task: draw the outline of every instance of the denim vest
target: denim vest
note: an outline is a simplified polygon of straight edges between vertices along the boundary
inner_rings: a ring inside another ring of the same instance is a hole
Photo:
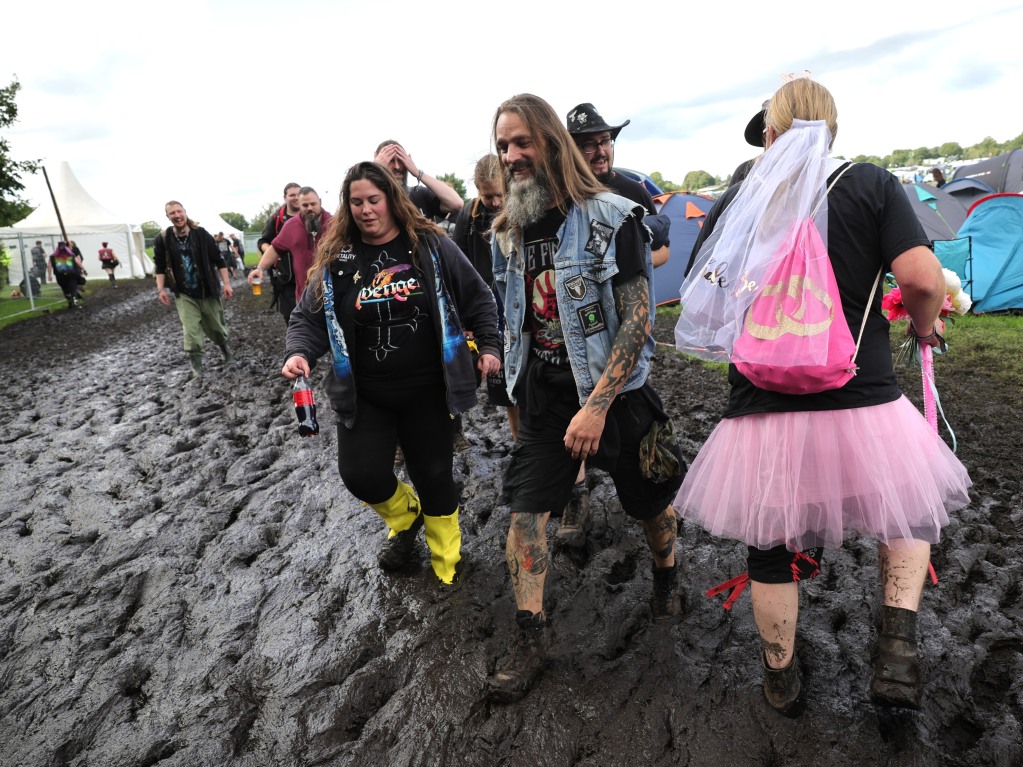
[[[558,234],[559,245],[554,260],[558,309],[566,346],[581,405],[586,401],[606,367],[619,324],[612,287],[612,278],[618,273],[615,237],[624,220],[631,214],[642,220],[644,208],[618,195],[603,193],[587,200],[585,207],[573,204]],[[495,284],[504,303],[506,319],[504,367],[509,397],[526,366],[531,341],[526,322],[529,300],[525,293],[524,261],[520,252],[521,231],[515,230],[512,237],[494,236],[492,248]],[[653,337],[648,335],[638,361],[622,388],[623,392],[640,388],[646,381],[654,348]],[[651,248],[647,234],[644,256],[648,280],[651,323],[654,312]]]

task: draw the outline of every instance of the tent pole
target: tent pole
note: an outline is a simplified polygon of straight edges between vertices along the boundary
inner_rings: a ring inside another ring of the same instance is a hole
[[[45,167],[42,167],[43,174],[48,188],[61,231],[64,243],[68,244],[68,239],[60,211]]]

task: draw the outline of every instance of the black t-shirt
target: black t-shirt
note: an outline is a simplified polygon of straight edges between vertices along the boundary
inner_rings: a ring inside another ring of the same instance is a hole
[[[828,252],[840,293],[843,311],[854,341],[858,336],[867,300],[879,270],[890,271],[892,262],[901,254],[916,246],[929,246],[929,242],[897,178],[875,165],[859,162],[845,173],[828,195]],[[901,394],[894,375],[889,337],[890,327],[880,307],[883,290],[880,284],[874,295],[857,358],[858,373],[843,388],[807,395],[786,395],[757,388],[738,372],[734,365],[729,366],[730,397],[724,416],[732,417],[754,413],[831,410],[884,404],[898,399]],[[738,185],[730,188],[709,213],[694,252],[713,229],[722,212],[740,189]],[[827,180],[830,185],[838,170]]]
[[[413,203],[427,219],[433,220],[436,218],[443,218],[444,214],[441,209],[441,204],[439,199],[428,187],[420,184],[408,190],[409,197]]]
[[[528,329],[532,336],[531,353],[542,361],[564,368],[570,367],[561,324],[556,294],[554,260],[559,244],[557,233],[567,217],[556,208],[551,208],[539,222],[525,228],[523,235],[523,253],[525,269],[525,287],[530,306],[526,313]],[[645,274],[645,237],[636,218],[630,215],[620,227],[615,237],[617,273],[613,278],[613,285],[620,285],[639,274]]]
[[[440,353],[429,301],[425,292],[433,287],[423,284],[423,273],[415,266],[408,242],[402,236],[382,245],[359,244],[356,249],[360,289],[356,299],[355,314],[355,370],[361,386],[369,384],[377,390],[407,389],[411,386],[432,384],[442,380]]]
[[[183,279],[183,285],[179,286],[180,292],[192,298],[204,298],[204,293],[196,262],[191,249],[191,240],[189,236],[182,238],[176,236],[172,237],[178,250],[181,262]]]
[[[467,202],[459,213],[451,236],[454,242],[463,252],[488,286],[493,286],[493,263],[491,245],[487,235],[496,214],[476,199]],[[475,205],[476,211],[475,218],[472,214]]]

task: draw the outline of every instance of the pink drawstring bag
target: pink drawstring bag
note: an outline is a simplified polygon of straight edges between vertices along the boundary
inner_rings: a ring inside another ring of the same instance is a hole
[[[759,388],[787,394],[805,394],[840,388],[855,374],[858,341],[854,341],[843,312],[837,284],[826,249],[812,220],[805,220],[795,225],[792,237],[788,241],[791,250],[775,267],[762,291],[747,310],[742,330],[732,350],[732,360],[740,372]]]
[[[742,374],[759,388],[786,394],[809,394],[843,387],[858,370],[855,360],[873,298],[881,275],[880,271],[867,302],[858,338],[854,341],[843,311],[839,290],[826,247],[812,217],[795,223],[778,251],[784,255],[772,260],[773,266],[762,289],[746,311],[742,331],[733,346],[731,360]]]

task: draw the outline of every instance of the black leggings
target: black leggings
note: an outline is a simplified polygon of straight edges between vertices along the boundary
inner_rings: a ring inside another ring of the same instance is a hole
[[[813,548],[800,552],[793,552],[783,545],[779,545],[767,550],[748,547],[747,565],[750,579],[757,582],[773,584],[794,582],[811,579],[820,574],[820,565],[824,551],[822,547]]]
[[[396,446],[401,446],[408,474],[421,502],[423,513],[429,516],[448,516],[458,508],[459,494],[452,475],[454,422],[447,409],[443,383],[400,394],[382,396],[378,390],[370,397],[358,395],[356,421],[351,430],[338,423],[338,467],[342,481],[351,494],[366,503],[375,504],[388,500],[397,489],[394,464]]]

